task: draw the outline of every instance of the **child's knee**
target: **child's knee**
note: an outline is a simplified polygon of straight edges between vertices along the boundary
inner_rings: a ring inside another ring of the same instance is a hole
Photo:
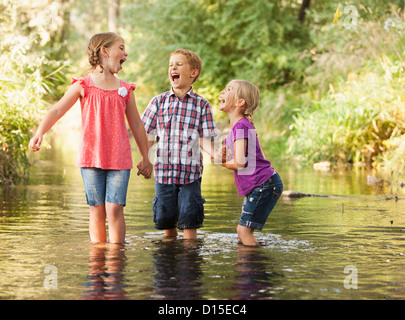
[[[123,217],[124,207],[124,206],[119,204],[113,203],[108,203],[107,201],[106,207],[107,217],[110,219],[116,219],[121,218]]]

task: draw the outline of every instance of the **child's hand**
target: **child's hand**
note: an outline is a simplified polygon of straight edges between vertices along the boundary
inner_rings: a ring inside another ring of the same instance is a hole
[[[211,158],[213,159],[214,163],[225,163],[230,160],[232,159],[232,153],[230,149],[228,147],[224,146],[222,148],[218,148],[214,154],[215,155]]]
[[[137,175],[138,175],[142,174],[145,178],[146,179],[150,179],[152,174],[153,166],[149,160],[147,159],[139,162],[137,166],[138,170]]]
[[[216,164],[222,163],[222,150],[223,149],[219,148],[214,152],[214,154],[215,155],[211,156],[211,160]]]
[[[30,141],[28,147],[30,150],[35,152],[40,150],[40,146],[43,140],[43,136],[41,135],[35,135]]]

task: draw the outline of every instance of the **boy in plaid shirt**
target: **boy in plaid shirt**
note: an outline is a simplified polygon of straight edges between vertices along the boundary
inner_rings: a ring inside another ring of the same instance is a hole
[[[210,104],[206,99],[194,93],[192,86],[199,76],[202,68],[202,61],[196,53],[183,49],[178,49],[170,55],[168,74],[172,86],[171,90],[158,95],[152,99],[143,114],[142,118],[146,131],[149,136],[149,148],[153,145],[156,137],[157,145],[155,159],[155,197],[153,201],[154,228],[164,230],[165,237],[177,237],[177,228],[184,231],[183,239],[197,239],[197,229],[203,227],[204,213],[204,200],[201,195],[201,179],[203,168],[203,159],[200,146],[210,154],[212,150],[211,137],[216,136],[216,128]]]

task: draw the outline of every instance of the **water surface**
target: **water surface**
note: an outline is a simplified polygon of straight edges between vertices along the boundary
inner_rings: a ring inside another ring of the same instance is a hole
[[[0,299],[135,299],[140,300],[193,299],[405,299],[405,231],[404,200],[384,200],[384,196],[397,191],[387,188],[383,191],[366,183],[368,172],[362,168],[319,173],[310,168],[299,169],[273,162],[284,182],[285,189],[308,193],[338,195],[336,198],[308,197],[294,200],[280,199],[263,230],[256,234],[262,247],[250,248],[239,246],[235,232],[243,199],[237,195],[232,173],[223,168],[209,164],[205,166],[202,185],[203,195],[206,200],[204,228],[198,231],[198,240],[194,242],[183,241],[181,232],[178,241],[162,242],[162,232],[154,229],[152,218],[153,180],[145,180],[132,172],[125,211],[127,226],[127,241],[125,245],[90,245],[88,233],[88,212],[79,168],[74,168],[75,152],[57,148],[33,157],[34,162],[28,181],[11,192],[0,195]],[[134,150],[134,163],[138,156]]]

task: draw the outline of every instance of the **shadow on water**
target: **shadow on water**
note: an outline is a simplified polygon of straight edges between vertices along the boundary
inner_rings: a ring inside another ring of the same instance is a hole
[[[156,243],[156,249],[153,254],[154,272],[154,280],[153,285],[154,291],[150,298],[152,299],[185,300],[199,300],[203,298],[202,292],[203,286],[202,282],[203,274],[202,269],[204,261],[200,253],[201,245],[201,241],[191,241],[187,240],[181,241],[161,241]]]

